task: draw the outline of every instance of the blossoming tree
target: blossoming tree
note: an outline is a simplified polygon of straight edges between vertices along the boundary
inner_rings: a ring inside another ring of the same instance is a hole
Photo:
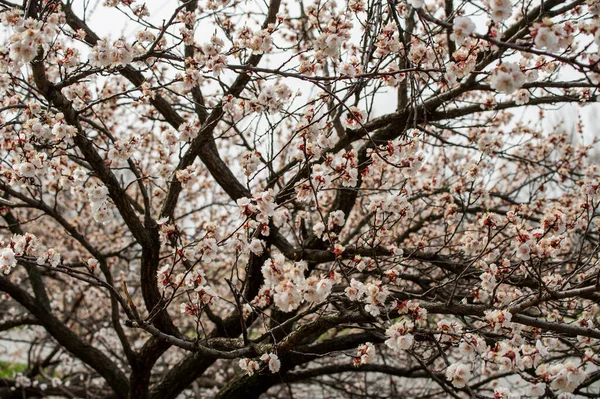
[[[0,311],[0,397],[174,398],[179,397],[255,398],[354,397],[442,398],[597,397],[600,393],[598,302],[600,298],[599,232],[600,174],[592,129],[574,116],[574,128],[543,122],[550,109],[570,103],[571,111],[596,100],[600,81],[600,0],[565,0],[414,0],[284,1],[195,0],[163,2],[117,1],[0,0],[3,44],[0,48],[0,217]]]

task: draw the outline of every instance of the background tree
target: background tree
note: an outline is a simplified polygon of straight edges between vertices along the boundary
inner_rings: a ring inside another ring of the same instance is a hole
[[[576,128],[543,122],[548,110],[568,103],[585,104],[596,100],[599,81],[600,2],[595,0],[491,1],[428,0],[270,1],[207,0],[178,2],[29,0],[20,5],[0,0],[3,44],[0,50],[0,155],[1,226],[0,266],[2,366],[0,397],[174,398],[178,397],[269,398],[433,398],[598,397],[600,393],[598,306],[600,295],[599,236],[600,170],[594,159],[597,142],[581,119],[571,116]]]

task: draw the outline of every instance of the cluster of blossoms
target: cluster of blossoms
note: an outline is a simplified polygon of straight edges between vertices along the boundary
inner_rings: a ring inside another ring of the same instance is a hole
[[[89,86],[80,82],[63,89],[63,93],[68,100],[73,102],[75,107],[85,108],[89,102],[93,99],[92,91],[91,91]]]
[[[23,185],[33,184],[40,181],[32,178],[42,175],[49,170],[52,170],[51,165],[48,161],[48,154],[44,151],[38,151],[39,147],[34,144],[36,140],[43,141],[42,135],[51,137],[51,130],[49,125],[40,121],[38,118],[32,118],[23,124],[21,129],[11,134],[3,130],[0,131],[0,147],[5,150],[10,152],[11,156],[5,159],[5,166],[2,167],[2,173],[10,180],[14,180]],[[6,164],[11,164],[12,167],[10,171],[5,168]]]
[[[495,389],[494,390],[494,399],[521,399],[521,395],[519,393],[512,391],[508,388],[504,387],[499,387]]]
[[[550,365],[543,364],[537,367],[536,374],[550,382],[550,387],[554,390],[561,392],[572,392],[586,379],[586,373],[584,369],[576,365],[570,361],[562,363],[558,363]]]
[[[511,328],[511,323],[512,315],[510,312],[503,310],[490,310],[485,312],[485,318],[489,323],[496,333],[500,331],[503,328]]]
[[[374,198],[369,205],[369,212],[379,211],[385,213],[384,216],[393,215],[401,218],[410,220],[410,219],[414,218],[414,208],[405,195],[400,194],[396,195],[383,196]]]
[[[44,252],[37,258],[36,263],[39,265],[45,265],[43,264],[48,263],[53,267],[57,267],[60,263],[62,259],[60,253],[56,250],[52,248]]]
[[[328,230],[332,230],[337,227],[343,227],[346,221],[346,216],[342,210],[337,210],[329,214],[328,223]]]
[[[14,387],[11,387],[11,391],[13,391],[17,388],[25,388],[32,387],[44,391],[48,388],[48,383],[41,383],[36,379],[32,379],[20,372],[14,376]],[[55,377],[50,380],[50,384],[54,389],[62,384],[62,382],[59,378]],[[69,386],[68,381],[64,386]]]
[[[395,351],[404,351],[409,349],[412,347],[414,340],[414,336],[410,333],[414,328],[414,323],[408,319],[404,318],[388,328],[385,333],[386,336],[389,337],[385,342],[386,346],[390,348]]]
[[[180,182],[183,187],[188,187],[192,186],[195,181],[196,173],[196,168],[192,166],[189,166],[184,169],[175,169],[175,178]],[[166,179],[171,176],[173,171],[170,165],[163,163],[157,167],[157,171],[161,179]],[[158,200],[163,199],[163,197],[161,196],[157,198]]]
[[[487,361],[488,366],[495,365],[499,372],[511,372],[516,370],[521,371],[527,369],[531,369],[536,366],[542,361],[542,357],[538,348],[542,349],[542,353],[545,353],[540,345],[537,347],[525,344],[520,345],[516,344],[514,340],[504,340],[497,343],[494,348],[489,350],[485,357]]]
[[[137,55],[138,51],[123,39],[120,39],[111,44],[106,40],[99,40],[92,50],[89,57],[90,62],[93,66],[100,67],[124,67],[133,62],[134,57]]]
[[[152,32],[148,30],[141,30],[136,33],[136,37],[139,42],[142,43],[150,43],[155,41],[156,37],[156,35]]]
[[[393,87],[397,87],[401,82],[405,80],[406,74],[400,71],[400,67],[396,62],[392,62],[383,70],[384,74],[381,78],[388,86]]]
[[[18,64],[31,62],[37,56],[39,46],[47,47],[54,39],[58,32],[58,25],[64,22],[64,16],[58,12],[51,13],[44,22],[32,18],[22,19],[22,10],[10,9],[2,14],[1,19],[4,26],[11,26],[15,32],[9,39],[10,57]]]
[[[80,62],[80,51],[75,48],[66,48],[63,52],[63,57],[58,60],[59,65],[63,66],[68,70],[72,70],[78,66]]]
[[[178,141],[183,142],[187,142],[195,138],[199,131],[201,126],[199,120],[195,120],[191,123],[185,122],[180,125],[178,129],[178,137],[176,141],[174,136],[171,141],[174,145]]]
[[[107,154],[107,158],[110,163],[111,167],[119,166],[130,157],[132,153],[139,143],[139,140],[135,139],[127,140],[123,139],[119,139],[114,142],[112,147],[109,150]]]
[[[436,339],[440,342],[458,342],[463,331],[462,325],[457,322],[453,322],[447,319],[443,319],[438,321],[435,329],[441,333],[436,335]]]
[[[93,216],[96,221],[100,223],[105,223],[113,219],[114,213],[112,205],[109,201],[108,196],[108,187],[101,185],[96,185],[91,187],[87,191],[88,197],[91,205]]]
[[[395,22],[391,22],[383,26],[377,38],[375,55],[379,57],[383,57],[389,54],[399,52],[401,48],[401,44],[399,35],[399,31]]]
[[[280,369],[281,363],[277,355],[273,353],[265,353],[260,357],[260,361],[267,365],[271,373],[277,373]],[[238,365],[249,377],[261,368],[259,362],[247,358],[239,359]]]
[[[239,48],[246,48],[252,50],[253,53],[258,54],[268,53],[272,51],[273,47],[273,43],[272,34],[274,30],[273,25],[271,27],[253,32],[248,28],[243,29],[238,39],[238,44]]]
[[[528,387],[526,391],[526,395],[530,397],[540,397],[544,395],[546,391],[546,384],[542,382],[528,386]]]
[[[199,87],[202,81],[203,76],[201,70],[195,66],[191,66],[186,69],[182,78],[182,89],[185,94],[190,91],[195,87]]]
[[[55,123],[52,128],[51,132],[53,137],[56,141],[70,141],[71,138],[77,134],[77,127],[67,124],[64,117],[63,113],[57,113],[55,117]],[[49,139],[48,135],[44,134],[42,138]]]
[[[432,47],[420,40],[413,38],[411,41],[411,46],[409,52],[408,57],[412,63],[419,66],[424,69],[430,68],[434,67],[437,57],[435,52]]]
[[[172,238],[176,237],[179,233],[179,229],[176,224],[168,223],[169,218],[162,218],[156,221],[159,226],[159,239],[162,245],[166,245],[170,242]]]
[[[17,266],[17,262],[14,251],[10,248],[3,248],[0,252],[0,270],[5,274],[9,274],[12,269]]]
[[[518,105],[523,105],[528,103],[530,98],[530,94],[529,90],[525,89],[519,89],[514,96],[515,102]]]
[[[329,231],[336,229],[338,227],[342,227],[345,223],[345,216],[343,211],[339,210],[331,213],[329,216],[327,223],[327,227]],[[324,240],[333,239],[336,235],[332,232],[325,237],[322,236],[325,231],[325,224],[320,221],[315,223],[313,227],[313,231],[318,238],[323,237]]]
[[[521,228],[515,228],[516,232],[513,242],[516,252],[516,257],[523,261],[527,261],[534,256],[542,259],[545,258],[550,258],[560,250],[565,249],[567,244],[564,236],[560,235],[564,232],[564,228],[559,235],[549,234],[553,230],[542,228],[528,232]]]
[[[22,162],[15,165],[14,168],[15,171],[20,178],[31,178],[35,176],[36,170],[35,166],[33,163],[29,162]]]
[[[244,358],[239,360],[238,365],[248,376],[250,376],[254,374],[254,372],[258,371],[260,367],[259,363],[253,360],[246,358]]]
[[[250,100],[238,98],[226,97],[224,101],[224,109],[232,115],[235,120],[240,120],[244,117],[254,113],[268,112],[272,114],[282,110],[292,97],[292,91],[286,84],[280,83],[276,83],[278,84],[261,87],[257,96]]]
[[[322,59],[328,57],[335,59],[339,57],[341,48],[343,45],[351,36],[352,23],[348,21],[340,21],[342,20],[332,18],[328,22],[326,26],[324,26],[321,34],[317,39],[315,43],[317,51],[315,55],[315,59]]]
[[[419,303],[415,301],[409,300],[410,301],[396,302],[396,309],[399,315],[409,315],[414,324],[418,326],[425,326],[427,323],[427,315],[428,313],[426,309],[419,305]]]
[[[304,274],[307,266],[305,262],[292,263],[286,261],[282,255],[276,255],[271,259],[267,259],[261,270],[264,278],[264,285],[259,294],[252,302],[258,306],[264,306],[268,304],[272,294],[272,300],[278,308],[284,311],[290,311],[297,308],[302,303],[302,288],[305,283],[305,278]]]
[[[218,296],[212,287],[208,285],[205,276],[204,271],[197,269],[184,273],[173,274],[172,265],[166,265],[157,270],[157,279],[160,286],[165,290],[168,288],[178,289],[182,289],[186,291],[189,302],[184,302],[180,303],[180,312],[189,314],[191,316],[198,316],[203,306],[214,303]]]
[[[343,187],[355,187],[358,182],[358,157],[355,151],[351,150],[344,153],[339,157],[328,157],[327,165],[333,170],[336,180],[340,181]]]
[[[600,201],[600,179],[594,178],[587,178],[583,183],[581,188],[583,193],[588,196],[595,201]]]
[[[386,146],[382,146],[376,151],[373,150],[368,153],[373,165],[369,168],[369,172],[377,174],[380,168],[393,166],[406,178],[415,177],[423,163],[424,159],[422,154],[418,152],[418,140],[410,139],[412,140],[394,141],[389,141]],[[382,156],[385,161],[381,160]]]
[[[265,246],[265,242],[262,240],[258,238],[252,238],[248,246],[249,250],[254,254],[259,256],[263,253]]]
[[[487,271],[483,272],[480,276],[481,282],[480,286],[483,291],[487,292],[491,292],[496,287],[497,281],[497,277],[499,273],[499,268],[494,262],[488,266]]]
[[[372,363],[375,357],[375,348],[373,344],[367,341],[364,345],[359,346],[357,350],[357,354],[353,361],[354,365],[358,367],[363,364],[367,364]]]
[[[350,284],[345,290],[346,296],[352,301],[362,302],[362,301],[366,302],[365,311],[376,317],[381,313],[380,307],[385,306],[385,302],[389,295],[388,288],[381,284],[383,282],[377,280],[369,282],[365,284],[352,278]]]
[[[249,103],[254,112],[265,112],[274,113],[280,111],[283,107],[290,99],[292,97],[292,93],[289,87],[282,83],[275,84],[277,85],[263,87],[255,100]]]
[[[513,6],[511,0],[489,0],[490,5],[491,18],[493,22],[501,22],[509,18],[512,14],[512,10]]]
[[[191,298],[190,302],[184,302],[180,304],[180,312],[185,313],[191,316],[198,316],[205,305],[213,304],[215,300],[218,296],[212,287],[205,285],[196,285],[195,288],[189,290],[188,294]]]
[[[251,176],[255,172],[256,172],[261,162],[260,154],[256,151],[251,151],[246,153],[241,157],[240,164],[242,167],[246,176]]]
[[[316,164],[312,166],[311,179],[316,190],[320,188],[327,188],[331,185],[332,179],[332,174],[325,165],[320,164]],[[312,193],[310,190],[310,186],[307,185],[308,190],[304,194],[303,188],[299,187],[298,190],[298,196],[300,200],[308,202],[308,200],[312,199]]]
[[[338,68],[338,71],[341,76],[353,77],[361,73],[362,71],[360,60],[355,57],[353,57],[349,62],[345,62],[340,64]]]
[[[567,47],[570,45],[573,39],[573,28],[568,22],[563,25],[554,24],[549,20],[545,20],[541,23],[535,24],[531,34],[534,38],[534,42],[535,46],[541,49],[545,49],[550,52],[555,52]]]
[[[483,129],[473,130],[468,138],[477,145],[478,150],[485,154],[490,156],[494,155],[494,153],[502,148],[502,141],[501,136],[494,133],[488,129],[482,128]]]
[[[25,233],[24,235],[17,234],[12,237],[10,245],[16,256],[32,256],[36,253],[38,246],[38,242],[37,238],[33,235],[29,233]]]
[[[472,375],[471,365],[460,362],[455,362],[450,365],[446,370],[445,376],[455,387],[460,388],[464,388],[467,384]]]
[[[453,31],[451,35],[451,38],[459,47],[463,45],[468,37],[475,31],[475,25],[473,21],[468,17],[455,17],[453,25]]]
[[[339,281],[339,276],[334,275],[328,276],[312,276],[307,279],[305,276],[307,266],[306,262],[290,262],[286,260],[284,256],[280,254],[276,254],[271,258],[267,259],[261,269],[264,279],[264,284],[256,298],[251,302],[256,306],[263,307],[270,303],[271,298],[276,307],[285,312],[289,312],[297,308],[304,300],[310,303],[320,303],[326,300],[331,293],[333,285]]]
[[[474,233],[466,233],[462,239],[462,245],[464,249],[469,251],[480,252],[484,248],[485,244],[485,240],[482,240],[481,237]]]
[[[224,97],[223,102],[223,108],[231,117],[233,121],[240,121],[252,112],[251,101],[247,101],[246,99],[238,98],[229,95]]]
[[[312,276],[305,280],[305,284],[303,289],[304,293],[304,298],[307,302],[312,303],[320,303],[325,301],[331,293],[333,286],[335,282],[332,278],[320,276]]]
[[[478,356],[480,356],[486,352],[488,348],[486,344],[485,340],[482,336],[472,333],[465,333],[461,338],[458,348],[459,353],[467,360],[474,360]]]
[[[348,108],[341,120],[342,126],[348,129],[356,129],[360,128],[362,124],[366,123],[366,116],[364,112],[360,108],[353,106]]]
[[[511,94],[522,86],[525,82],[527,78],[518,65],[510,62],[503,62],[491,73],[490,84],[492,88],[502,93]]]
[[[39,33],[43,22],[30,19],[23,24],[11,38],[10,55],[13,60],[27,63],[33,60],[37,54],[38,50],[38,46],[42,45],[44,41],[42,35]]]
[[[286,209],[281,208],[277,209],[273,189],[255,193],[252,198],[243,197],[237,200],[237,204],[240,209],[240,215],[245,218],[253,218],[247,221],[247,228],[254,228],[260,227],[262,236],[269,236],[268,226],[269,220],[272,220],[276,227],[280,226],[288,219],[288,213]]]
[[[373,258],[367,257],[363,257],[358,255],[354,257],[353,262],[355,263],[354,267],[360,272],[366,271],[364,270],[370,271],[374,270],[377,266],[376,262]]]
[[[213,75],[218,76],[227,65],[227,55],[222,54],[225,43],[222,39],[214,35],[213,34],[210,41],[201,45],[200,50],[202,50],[195,53],[195,60],[204,65],[204,68],[213,72]]]
[[[294,149],[294,159],[300,162],[313,158],[318,159],[322,157],[326,151],[334,146],[335,142],[335,135],[328,132],[324,125],[320,123],[311,121],[313,115],[305,115],[304,120],[298,124],[296,129],[301,142]],[[317,173],[321,173],[326,174],[326,167],[322,164],[315,164],[312,169],[317,168]],[[325,182],[329,183],[332,180],[324,176]],[[304,202],[307,199],[301,197],[300,200]]]
[[[33,381],[22,373],[17,373],[15,377],[15,386],[16,388],[23,387],[30,387],[34,385],[35,382],[36,387],[38,382],[39,381],[33,380]]]
[[[264,353],[260,358],[260,359],[263,363],[267,364],[271,373],[276,373],[280,370],[281,364],[281,363],[277,355],[273,353]]]
[[[197,255],[201,255],[203,263],[208,264],[212,262],[216,259],[218,252],[218,244],[216,239],[212,237],[207,237],[200,241],[199,245],[189,246],[185,248],[183,252],[184,256],[188,259],[194,259]],[[212,231],[213,226],[207,226],[207,231]]]

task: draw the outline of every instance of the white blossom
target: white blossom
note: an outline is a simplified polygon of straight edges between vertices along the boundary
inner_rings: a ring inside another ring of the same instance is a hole
[[[260,360],[264,362],[262,363],[267,363],[270,371],[272,372],[270,373],[276,373],[280,370],[281,364],[281,363],[277,355],[273,353],[266,353],[268,354],[263,354],[260,358]]]
[[[565,363],[560,363],[552,365],[547,369],[551,380],[550,387],[554,390],[561,392],[572,392],[586,379],[586,374],[582,368],[576,366],[573,362],[568,361]]]
[[[406,319],[403,319],[393,325],[386,330],[386,336],[389,337],[385,342],[388,347],[397,351],[408,350],[412,346],[414,339],[413,335],[408,332],[413,330],[414,325],[411,321]]]
[[[534,384],[527,387],[526,394],[529,397],[540,397],[544,395],[546,390],[546,384],[542,382],[536,384]]]
[[[17,261],[15,257],[15,254],[12,249],[8,248],[3,248],[0,252],[0,270],[5,274],[9,274],[12,269],[17,266]]]
[[[239,360],[238,364],[241,369],[249,376],[253,375],[256,370],[257,372],[259,368],[259,364],[255,361],[247,358],[244,358]]]
[[[491,310],[485,312],[485,317],[486,319],[494,329],[494,332],[499,332],[502,328],[506,328],[510,327],[511,323],[512,315],[510,312],[502,310]]]
[[[462,388],[467,385],[468,381],[471,377],[471,366],[460,362],[455,362],[450,365],[446,371],[446,378],[451,381],[454,386],[458,388]]]
[[[517,90],[524,84],[527,79],[517,64],[507,62],[503,62],[491,73],[491,87],[496,90],[503,93],[509,94]]]
[[[451,35],[451,39],[454,40],[457,46],[461,46],[465,42],[466,38],[470,36],[475,30],[475,25],[473,21],[468,17],[455,17],[453,25],[453,31]]]
[[[249,248],[252,253],[256,255],[260,255],[263,253],[265,245],[264,241],[256,238],[254,238],[250,243]]]
[[[512,5],[511,0],[490,0],[490,7],[491,17],[492,21],[497,22],[501,22],[507,19],[511,16],[512,12]]]

